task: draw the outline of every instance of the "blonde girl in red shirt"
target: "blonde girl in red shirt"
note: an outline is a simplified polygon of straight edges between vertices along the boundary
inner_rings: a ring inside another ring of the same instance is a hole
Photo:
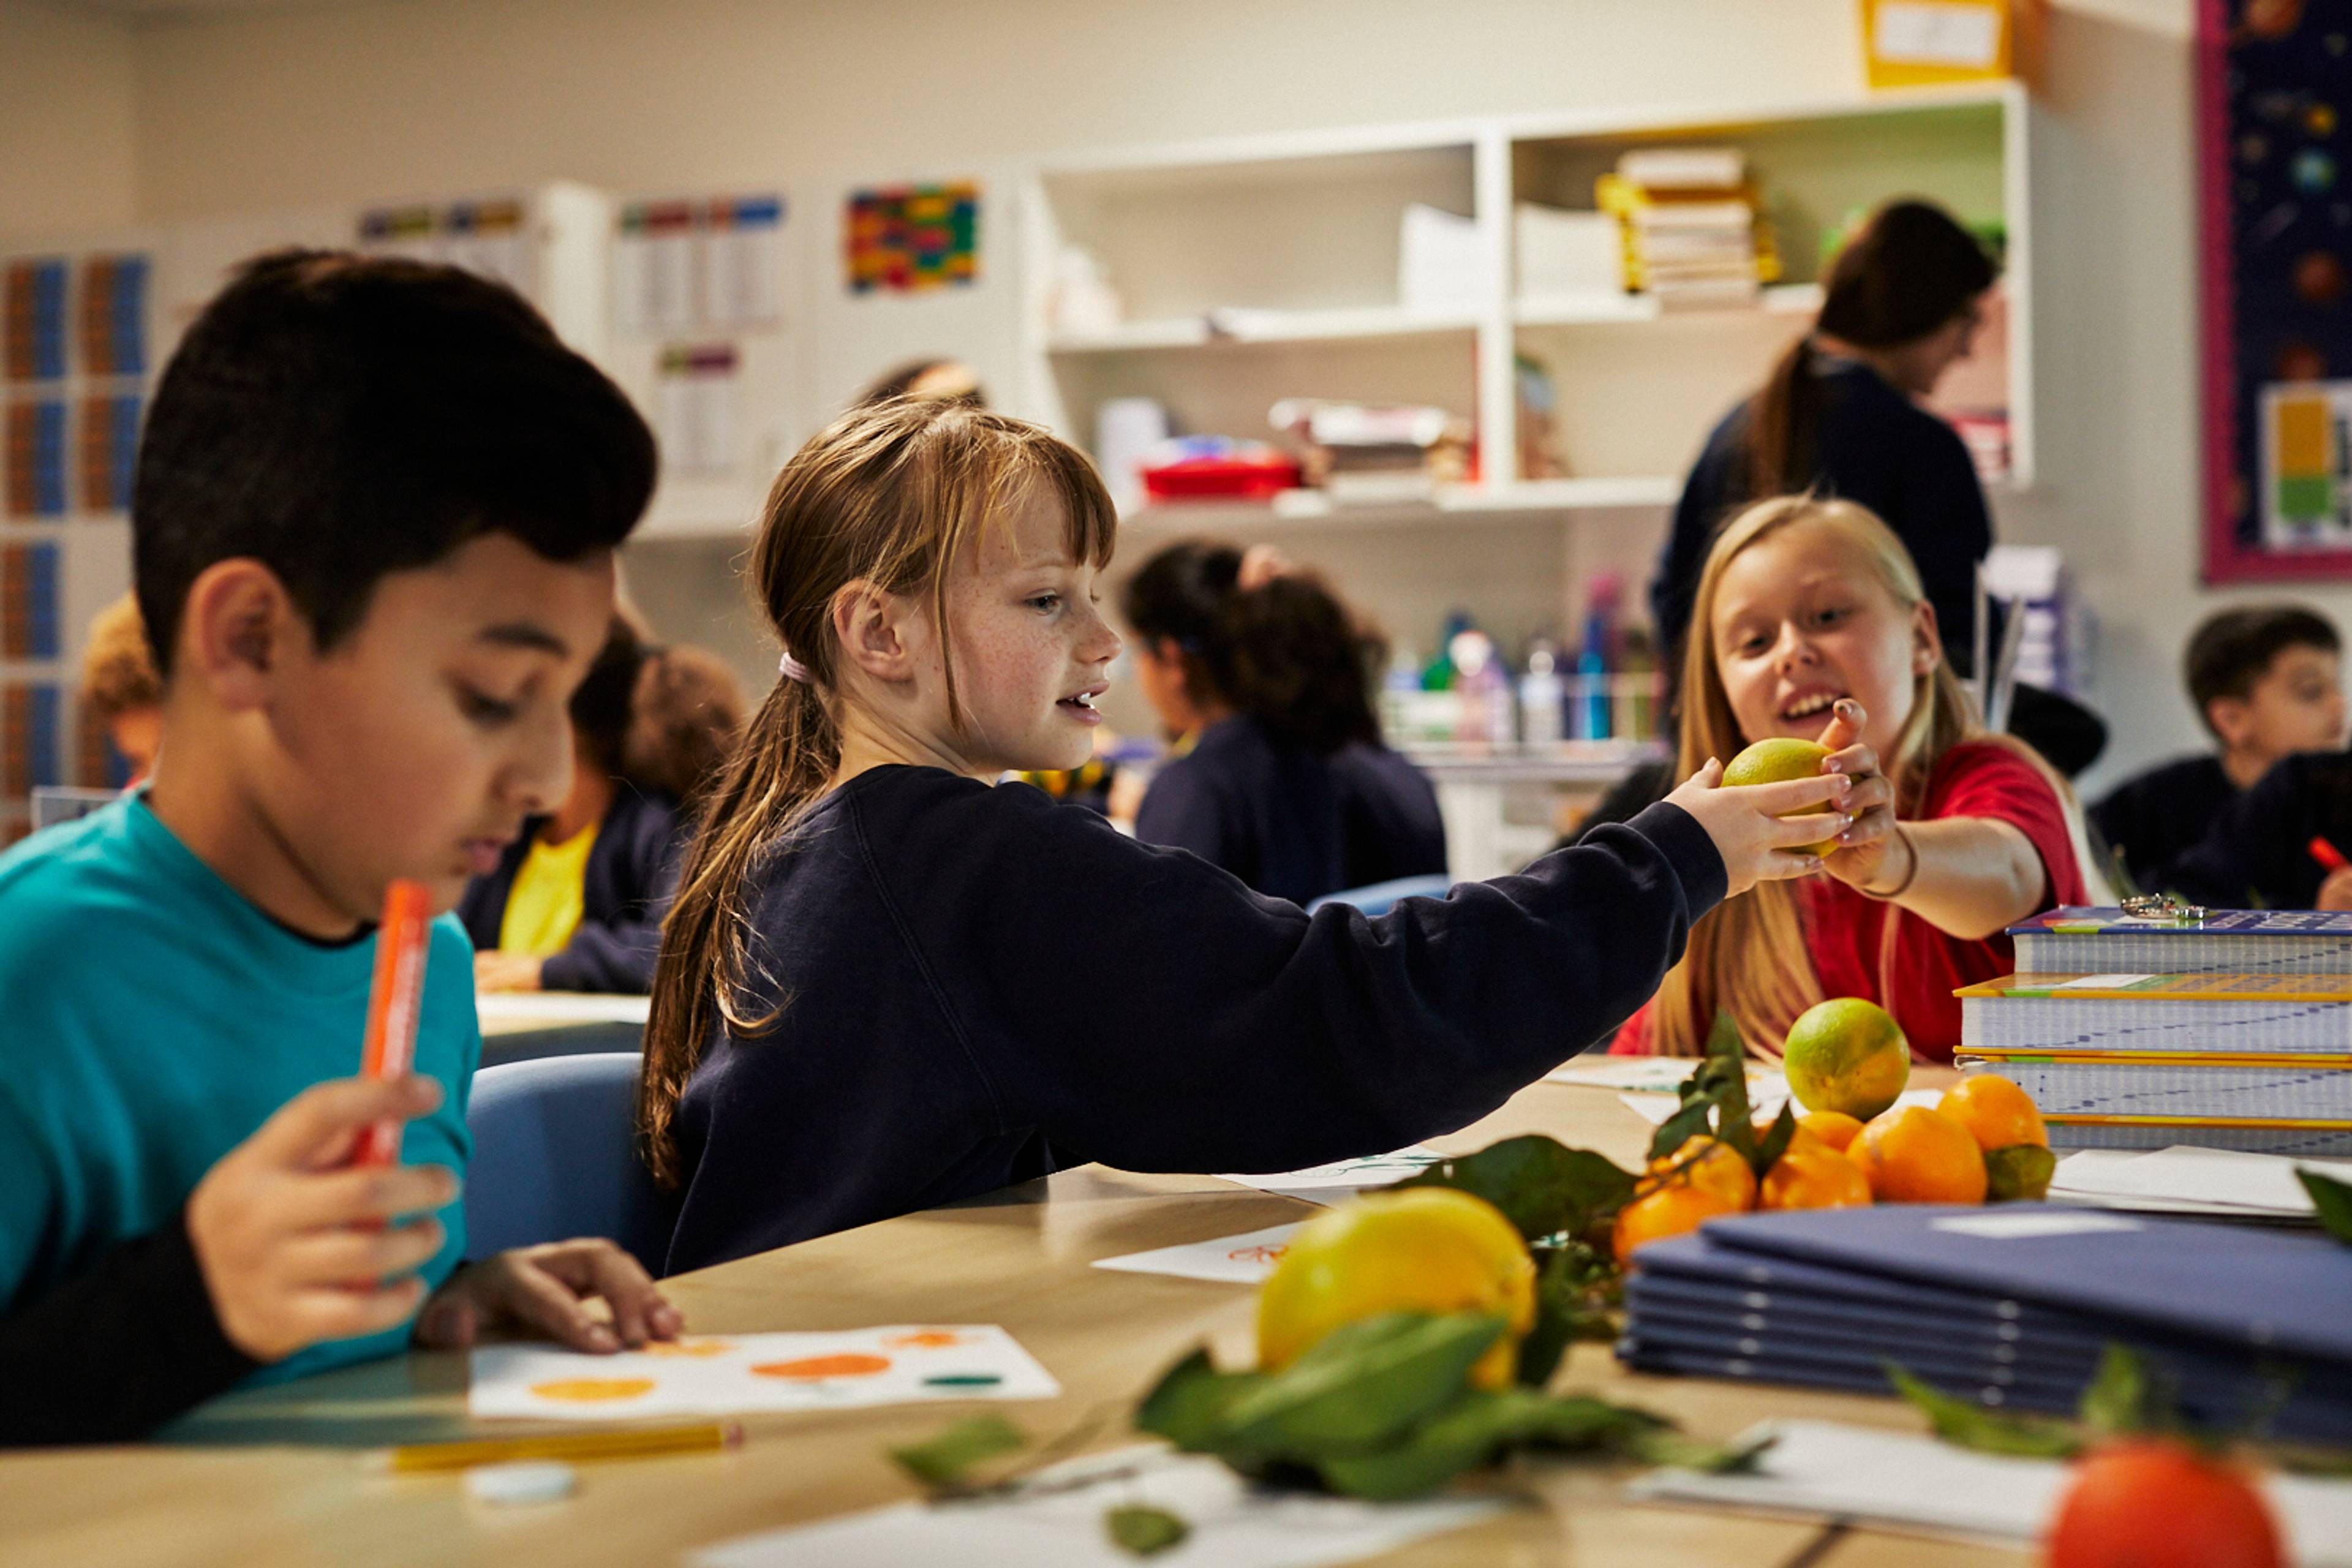
[[[1790,1022],[1824,997],[1864,996],[1890,1009],[1921,1059],[1948,1061],[1958,1041],[1960,1011],[1953,989],[2011,973],[2013,954],[2005,928],[2057,905],[2092,901],[2079,812],[2064,782],[2022,742],[1986,731],[1944,657],[1935,615],[1906,548],[1877,516],[1855,503],[1801,495],[1760,501],[1735,516],[1715,539],[1699,584],[1682,669],[1680,772],[1771,736],[1815,739],[1832,750],[1823,770],[1854,776],[1857,819],[1810,879],[1761,884],[1696,921],[1685,955],[1650,1006],[1625,1027],[1617,1048],[1696,1056],[1719,1009],[1735,1018],[1752,1054],[1775,1058]]]

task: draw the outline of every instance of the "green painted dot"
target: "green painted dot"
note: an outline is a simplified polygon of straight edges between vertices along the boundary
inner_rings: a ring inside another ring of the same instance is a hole
[[[923,1381],[925,1386],[953,1387],[977,1387],[996,1385],[1003,1382],[1001,1375],[991,1373],[962,1373],[928,1376]]]

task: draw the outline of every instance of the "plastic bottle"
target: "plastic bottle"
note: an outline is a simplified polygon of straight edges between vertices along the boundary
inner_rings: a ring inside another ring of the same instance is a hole
[[[1525,672],[1517,681],[1521,736],[1529,746],[1549,745],[1562,740],[1565,727],[1565,684],[1558,671],[1559,651],[1549,637],[1538,637],[1530,641]]]
[[[1583,637],[1577,658],[1571,734],[1578,740],[1604,740],[1612,736],[1610,675],[1615,661],[1614,621],[1619,590],[1618,579],[1612,574],[1598,575],[1591,585]]]
[[[1450,638],[1446,653],[1454,671],[1454,689],[1462,704],[1455,732],[1458,741],[1473,744],[1509,743],[1516,732],[1510,681],[1490,637],[1474,627],[1465,627]]]

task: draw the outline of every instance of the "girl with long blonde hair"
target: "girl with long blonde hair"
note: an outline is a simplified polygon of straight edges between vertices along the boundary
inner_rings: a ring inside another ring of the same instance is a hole
[[[2052,906],[2089,901],[2088,858],[2072,792],[2028,746],[1985,731],[1944,656],[1936,615],[1905,546],[1872,511],[1851,502],[1798,494],[1759,502],[1730,519],[1711,547],[1699,580],[1683,661],[1679,747],[1682,766],[1775,736],[1818,740],[1834,752],[1824,767],[1855,775],[1858,820],[1824,857],[1821,877],[1763,884],[1702,918],[1654,1005],[1618,1047],[1696,1055],[1719,1012],[1733,1018],[1753,1055],[1775,1057],[1793,1018],[1824,997],[1864,996],[1889,1008],[1923,1059],[1949,1060],[1959,1036],[1958,987],[2006,974],[2014,966],[2006,928]]]
[[[1096,608],[1116,513],[1085,457],[1039,427],[946,399],[908,399],[853,410],[803,447],[774,482],[752,552],[749,577],[783,653],[777,681],[709,796],[667,925],[654,989],[639,1110],[645,1156],[679,1203],[667,1268],[692,1268],[997,1188],[1080,1159],[1159,1171],[1275,1171],[1389,1149],[1465,1124],[1619,1024],[1654,990],[1696,916],[1762,879],[1808,874],[1820,861],[1791,850],[1845,826],[1845,816],[1780,818],[1856,793],[1843,777],[1725,790],[1709,766],[1650,811],[1538,860],[1526,874],[1402,904],[1379,919],[1263,897],[1192,855],[1126,839],[1097,815],[998,778],[1010,771],[1069,769],[1087,760],[1118,641]]]

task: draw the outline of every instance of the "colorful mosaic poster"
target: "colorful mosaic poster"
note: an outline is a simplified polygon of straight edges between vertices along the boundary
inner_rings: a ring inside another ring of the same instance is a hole
[[[52,786],[60,784],[58,746],[59,691],[54,684],[40,682],[12,683],[0,692],[0,795],[18,798],[36,787]]]
[[[5,377],[12,382],[55,380],[66,374],[67,349],[66,302],[68,289],[68,264],[63,258],[41,258],[11,262],[0,285],[0,356],[5,356]]]
[[[149,263],[142,255],[94,256],[83,264],[83,284],[79,310],[82,374],[94,376],[137,376],[146,370],[146,323]]]
[[[845,221],[845,282],[853,293],[919,291],[974,282],[978,275],[979,184],[975,181],[940,185],[898,186],[857,192],[850,199]]]
[[[60,651],[58,547],[52,542],[10,544],[0,548],[0,657],[17,661],[56,658]]]
[[[60,518],[67,510],[67,405],[63,401],[45,399],[13,402],[6,408],[5,458],[0,463],[5,468],[6,515],[18,519]]]
[[[124,511],[129,509],[134,473],[142,401],[136,394],[94,395],[84,400],[80,411],[79,479],[82,510],[92,512]]]
[[[2199,48],[2205,385],[2207,582],[2352,577],[2352,459],[2347,459],[2347,416],[2352,416],[2352,178],[2343,165],[2352,155],[2352,10],[2338,0],[2200,0]]]

